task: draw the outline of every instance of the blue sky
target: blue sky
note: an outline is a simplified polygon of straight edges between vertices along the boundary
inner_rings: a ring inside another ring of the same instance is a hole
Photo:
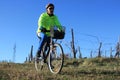
[[[120,6],[120,0],[75,0],[77,1],[71,0],[68,1],[62,0],[15,0],[0,0],[0,61],[5,60],[10,61],[8,60],[13,61],[13,54],[14,50],[13,49],[15,43],[16,47],[15,62],[24,62],[26,57],[27,57],[30,52],[31,45],[33,45],[34,46],[33,51],[33,55],[35,55],[37,49],[39,44],[38,45],[39,41],[36,35],[37,25],[38,20],[39,16],[41,13],[46,11],[45,9],[45,5],[50,2],[55,4],[55,13],[58,17],[62,25],[66,27],[66,35],[64,40],[62,41],[65,54],[66,53],[70,53],[72,51],[68,48],[70,47],[71,35],[71,28],[73,28],[74,32],[75,41],[75,45],[76,49],[79,45],[80,46],[82,54],[83,57],[87,56],[88,57],[90,56],[90,52],[93,51],[93,55],[96,56],[97,54],[97,50],[99,46],[99,42],[103,42],[102,48],[103,54],[101,55],[105,55],[104,54],[105,49],[108,52],[106,53],[109,57],[109,51],[111,46],[115,51],[116,42],[117,44],[120,34]],[[113,54],[115,53],[114,51]]]

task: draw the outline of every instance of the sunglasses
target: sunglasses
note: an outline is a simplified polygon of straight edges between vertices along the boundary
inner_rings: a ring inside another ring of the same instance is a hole
[[[49,10],[53,10],[55,8],[48,8]]]

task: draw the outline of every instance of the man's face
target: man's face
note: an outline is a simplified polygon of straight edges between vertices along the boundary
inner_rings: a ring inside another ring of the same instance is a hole
[[[47,13],[51,15],[54,13],[54,7],[53,6],[49,6],[47,9]]]

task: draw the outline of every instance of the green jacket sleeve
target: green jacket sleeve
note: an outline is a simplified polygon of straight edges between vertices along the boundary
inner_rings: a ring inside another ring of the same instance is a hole
[[[62,30],[62,26],[59,21],[57,17],[58,16],[55,16],[56,18],[55,22],[57,27],[60,29],[58,30]]]

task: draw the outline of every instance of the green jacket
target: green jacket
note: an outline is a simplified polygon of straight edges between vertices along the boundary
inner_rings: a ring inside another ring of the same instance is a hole
[[[59,30],[62,30],[62,27],[59,21],[58,20],[57,16],[56,15],[52,16],[50,16],[45,12],[44,14],[43,12],[39,18],[38,22],[38,26],[37,33],[40,33],[41,32],[40,28],[42,27],[48,30],[52,29],[50,28],[55,26],[58,27]],[[50,36],[50,32],[48,32],[44,33],[48,36]]]

